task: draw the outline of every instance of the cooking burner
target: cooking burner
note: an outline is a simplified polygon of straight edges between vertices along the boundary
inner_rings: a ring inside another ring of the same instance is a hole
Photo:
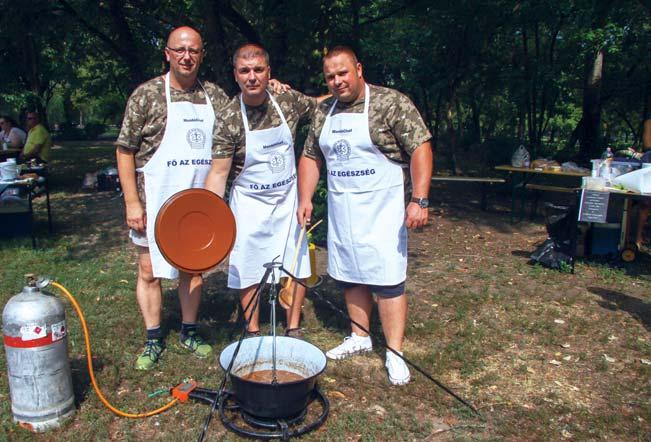
[[[312,397],[306,408],[301,411],[297,416],[285,419],[262,418],[250,415],[242,410],[237,403],[235,396],[230,392],[224,392],[219,405],[219,414],[224,427],[237,434],[242,436],[264,440],[277,439],[287,441],[293,437],[297,437],[319,428],[325,421],[329,412],[329,402],[316,386],[312,392]],[[320,406],[321,412],[317,413]]]
[[[240,413],[243,420],[248,424],[255,427],[260,428],[269,429],[273,430],[278,429],[278,419],[267,418],[257,417],[246,412],[242,410]],[[295,425],[299,424],[303,422],[307,413],[308,408],[305,408],[295,417],[287,419],[282,419],[286,424],[288,426]]]

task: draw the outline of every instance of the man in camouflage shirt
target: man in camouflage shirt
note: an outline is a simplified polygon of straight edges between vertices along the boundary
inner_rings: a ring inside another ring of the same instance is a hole
[[[165,56],[170,65],[168,74],[154,78],[138,86],[129,98],[120,134],[117,140],[117,162],[126,208],[126,220],[132,240],[138,249],[138,273],[136,296],[147,330],[145,349],[136,361],[136,368],[146,370],[154,367],[165,347],[161,327],[162,300],[160,279],[156,273],[157,247],[148,232],[153,226],[161,201],[168,196],[160,191],[147,192],[148,185],[155,188],[177,186],[169,193],[193,187],[191,175],[200,173],[199,166],[190,170],[172,169],[164,167],[164,158],[192,154],[193,158],[205,151],[205,163],[209,163],[214,116],[217,109],[228,103],[228,97],[217,85],[199,82],[197,76],[204,54],[202,39],[198,32],[188,27],[180,27],[170,33],[165,50]],[[202,287],[202,275],[180,272],[178,291],[182,313],[180,345],[199,357],[208,357],[212,349],[197,333],[196,323]],[[186,132],[207,133],[199,144],[189,147],[186,142]],[[166,277],[173,277],[173,269]]]
[[[263,264],[280,255],[282,260],[291,261],[296,253],[298,265],[295,273],[302,277],[309,276],[309,262],[305,242],[299,245],[299,251],[294,250],[300,229],[296,224],[296,174],[293,142],[299,123],[308,122],[317,104],[317,100],[293,90],[280,94],[266,92],[270,71],[268,52],[261,46],[256,44],[245,44],[238,48],[233,57],[234,75],[242,93],[220,111],[215,128],[212,153],[213,163],[205,187],[221,196],[224,195],[227,181],[231,183],[230,202],[237,222],[237,239],[230,257],[228,287],[241,290],[241,303],[251,336],[259,334],[259,309],[249,305],[264,271]],[[299,337],[302,332],[299,326],[302,303],[305,295],[305,288],[294,283],[292,301],[287,311],[287,335]]]
[[[299,223],[311,217],[312,207],[311,200],[318,182],[320,166],[326,161],[328,183],[328,272],[343,289],[353,332],[345,341],[325,354],[332,359],[341,359],[359,352],[372,350],[372,343],[368,334],[373,303],[372,292],[376,295],[380,318],[387,345],[386,365],[390,384],[401,385],[409,382],[411,373],[401,357],[407,314],[407,301],[404,289],[407,263],[407,228],[420,228],[428,222],[428,195],[433,163],[429,132],[416,108],[407,97],[395,90],[367,84],[362,76],[362,67],[352,50],[346,47],[334,47],[324,58],[323,69],[327,87],[334,97],[319,104],[299,164],[299,205],[297,213]],[[413,190],[410,201],[405,209],[403,171],[406,167],[410,169]]]

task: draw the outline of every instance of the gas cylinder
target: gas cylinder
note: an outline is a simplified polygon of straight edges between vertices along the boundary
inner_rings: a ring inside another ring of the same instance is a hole
[[[47,284],[31,278],[23,290],[8,301],[3,311],[2,320],[12,411],[14,421],[33,432],[42,432],[60,426],[63,421],[75,413],[74,398],[67,346],[67,330],[64,306],[56,297],[42,290]]]

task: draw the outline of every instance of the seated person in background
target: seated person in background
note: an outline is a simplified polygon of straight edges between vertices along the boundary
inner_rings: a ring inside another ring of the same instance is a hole
[[[26,123],[28,130],[27,138],[22,152],[20,156],[20,161],[28,161],[34,158],[41,162],[47,162],[49,158],[49,153],[52,143],[50,135],[44,125],[40,123],[40,115],[36,112],[27,112],[26,117]]]
[[[18,127],[15,120],[9,116],[5,115],[0,115],[0,143],[3,149],[9,148],[22,149],[25,143],[27,135],[23,130]]]

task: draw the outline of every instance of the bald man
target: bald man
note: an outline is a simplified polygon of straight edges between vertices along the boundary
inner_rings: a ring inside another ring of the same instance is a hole
[[[407,262],[407,229],[423,227],[428,221],[428,195],[433,163],[429,132],[419,113],[409,98],[395,90],[365,83],[362,67],[353,51],[346,47],[334,47],[323,60],[323,71],[326,83],[333,97],[322,102],[316,110],[299,164],[298,177],[299,204],[297,213],[299,224],[312,217],[312,197],[318,182],[320,166],[325,162],[328,182],[328,273],[343,290],[348,312],[353,322],[351,335],[341,344],[325,353],[331,359],[341,359],[372,349],[372,342],[365,330],[369,330],[373,301],[372,293],[376,295],[380,319],[387,345],[401,354],[407,316],[405,285]],[[387,352],[385,363],[390,384],[403,385],[410,381],[410,373],[404,361],[392,352]],[[412,189],[408,205],[404,201],[405,178],[402,171],[410,170]]]
[[[174,193],[194,187],[202,187],[211,164],[212,136],[216,110],[228,104],[229,97],[216,85],[198,80],[197,75],[204,56],[204,49],[201,34],[189,27],[180,27],[170,32],[164,52],[169,68],[167,73],[143,83],[135,89],[128,101],[120,134],[117,140],[117,162],[126,208],[126,221],[130,231],[129,235],[138,250],[138,270],[136,297],[148,332],[144,350],[136,359],[136,368],[142,370],[152,369],[158,361],[165,347],[161,325],[162,296],[160,278],[179,278],[178,290],[182,314],[180,346],[199,358],[208,357],[213,351],[197,332],[197,318],[202,288],[202,275],[180,272],[166,262],[156,244],[154,237],[154,221],[161,205]]]

